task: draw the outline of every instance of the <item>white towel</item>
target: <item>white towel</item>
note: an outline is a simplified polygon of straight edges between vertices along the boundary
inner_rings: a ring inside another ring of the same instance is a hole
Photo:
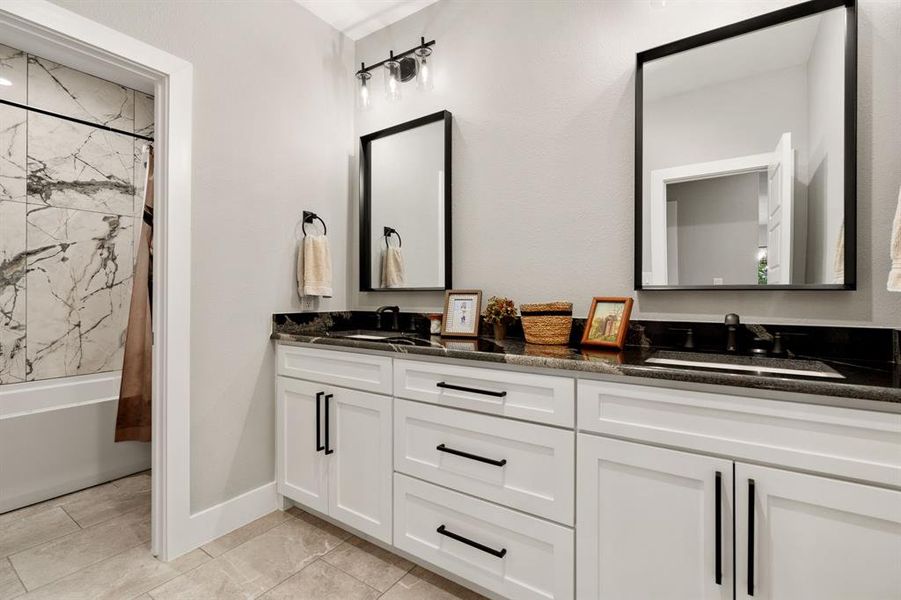
[[[892,264],[887,283],[887,289],[890,291],[901,292],[901,189],[899,189],[899,194],[898,203],[893,223],[890,253]]]
[[[832,283],[837,284],[844,284],[845,251],[845,246],[844,242],[845,238],[844,223],[842,223],[836,243],[833,265],[833,270],[834,274]]]
[[[306,235],[298,249],[297,270],[298,293],[301,297],[308,296],[316,296],[331,297],[333,292],[332,287],[332,267],[327,237],[323,235]]]
[[[396,288],[403,287],[405,282],[405,271],[404,258],[400,247],[391,246],[382,252],[381,271],[381,283],[383,288]]]

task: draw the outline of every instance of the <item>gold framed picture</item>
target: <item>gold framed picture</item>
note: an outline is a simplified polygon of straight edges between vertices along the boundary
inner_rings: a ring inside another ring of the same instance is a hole
[[[595,297],[593,299],[582,337],[582,345],[622,349],[628,328],[633,299],[628,297]]]
[[[446,293],[441,332],[441,336],[452,337],[478,337],[480,319],[481,315],[481,302],[482,294],[481,290],[448,290]]]

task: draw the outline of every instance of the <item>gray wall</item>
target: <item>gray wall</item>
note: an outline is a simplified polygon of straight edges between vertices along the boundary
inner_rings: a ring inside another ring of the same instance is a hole
[[[836,42],[843,38],[844,20],[840,12],[831,12],[822,21],[811,51],[807,71],[808,83],[807,110],[809,126],[808,240],[807,280],[831,283],[836,280],[834,260],[843,221],[844,153],[844,129],[831,115],[844,114],[844,79],[840,61],[843,54],[843,45]]]
[[[349,158],[353,151],[353,43],[292,1],[234,2],[159,0],[151,2],[56,0],[67,8],[192,62],[194,69],[194,99],[192,231],[192,288],[191,505],[195,511],[229,499],[274,479],[274,363],[272,343],[268,340],[272,312],[299,310],[294,281],[296,227],[303,209],[315,210],[328,223],[337,283],[334,298],[320,302],[320,308],[344,308]]]
[[[356,115],[357,135],[445,108],[454,113],[454,278],[456,287],[482,288],[486,294],[506,294],[520,302],[559,298],[574,300],[576,314],[586,315],[592,295],[632,295],[633,258],[633,140],[635,52],[784,6],[794,2],[676,2],[657,9],[652,2],[468,2],[443,0],[357,42],[356,62],[381,60],[389,49],[405,49],[423,35],[435,39],[436,91],[423,95],[406,86],[404,100],[391,106],[378,95],[371,110]],[[724,312],[735,311],[748,321],[831,323],[851,325],[901,325],[901,301],[885,290],[891,218],[901,179],[901,112],[897,111],[901,88],[901,6],[897,1],[863,0],[859,5],[859,290],[854,292],[639,292],[634,315],[641,318],[721,320]],[[440,308],[441,294],[355,294],[353,279],[349,299],[356,308],[398,303],[404,307]]]
[[[756,172],[667,185],[667,201],[676,204],[678,268],[678,279],[668,278],[680,285],[713,285],[714,278],[722,278],[722,284],[757,284],[758,222],[758,209],[759,177]]]

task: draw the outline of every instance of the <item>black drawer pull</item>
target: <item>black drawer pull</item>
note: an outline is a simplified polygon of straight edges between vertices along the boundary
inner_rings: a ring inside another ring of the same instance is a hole
[[[451,384],[446,383],[442,381],[437,383],[437,387],[486,395],[496,397],[505,397],[507,393],[506,391],[500,391],[500,392],[488,390],[484,390]]]
[[[496,460],[483,457],[458,450],[448,448],[442,443],[436,447],[437,450],[443,452],[492,465],[500,467],[506,465],[507,461],[506,459]]]
[[[321,399],[325,392],[317,392],[316,395],[316,452],[324,450],[324,447],[321,443],[321,419],[320,415],[321,407]]]
[[[755,481],[749,478],[748,483],[748,535],[747,564],[747,592],[749,596],[754,596],[755,590],[755,586],[754,582],[755,576],[755,562],[754,558],[755,550],[755,531],[756,527],[755,520],[755,502],[756,498],[755,487]]]
[[[499,558],[503,558],[507,552],[506,547],[499,550],[494,549],[459,535],[446,530],[445,525],[442,525],[437,528],[437,533],[445,536],[470,546]]]
[[[720,471],[716,471],[715,478],[715,486],[716,484],[715,494],[715,581],[717,585],[722,585],[722,490],[722,475]]]
[[[329,408],[330,400],[333,396],[332,394],[327,394],[324,399],[325,401],[325,435],[324,454],[327,455],[334,453],[334,449],[330,448],[329,430],[330,430]]]

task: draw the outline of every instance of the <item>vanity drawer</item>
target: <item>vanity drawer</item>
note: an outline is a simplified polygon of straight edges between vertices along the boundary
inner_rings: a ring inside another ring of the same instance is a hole
[[[323,350],[279,344],[277,348],[277,374],[284,376],[390,395],[392,391],[392,382],[391,359],[387,357],[338,351]]]
[[[439,363],[396,360],[394,370],[396,396],[405,398],[478,411],[498,415],[568,427],[574,425],[575,381],[570,378],[443,364]]]
[[[511,600],[554,599],[568,600],[573,598],[574,552],[572,530],[558,525],[395,473],[395,516],[394,543],[396,547]]]
[[[733,457],[738,459],[779,465],[785,467],[901,487],[901,415],[804,403],[756,398],[718,393],[596,381],[580,380],[578,386],[578,430]]]
[[[574,519],[574,454],[575,434],[571,431],[414,402],[395,399],[395,425],[394,468],[398,471],[572,526]]]

